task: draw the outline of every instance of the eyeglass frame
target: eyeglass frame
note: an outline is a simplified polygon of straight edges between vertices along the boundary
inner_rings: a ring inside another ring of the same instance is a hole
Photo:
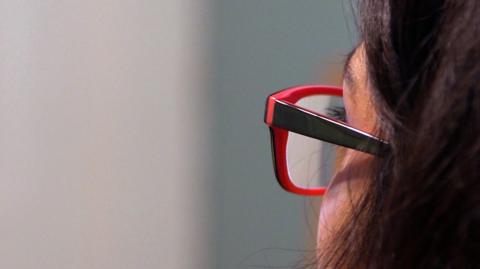
[[[267,97],[264,118],[264,122],[269,126],[271,137],[271,144],[273,164],[276,177],[278,182],[283,189],[289,192],[302,195],[324,195],[326,191],[327,187],[313,188],[303,188],[295,185],[289,175],[287,161],[287,149],[288,133],[292,132],[326,142],[378,156],[382,152],[390,146],[387,142],[371,134],[355,128],[345,123],[332,118],[310,110],[295,104],[302,98],[318,95],[343,96],[343,89],[339,87],[323,85],[302,85],[288,88],[275,92]]]

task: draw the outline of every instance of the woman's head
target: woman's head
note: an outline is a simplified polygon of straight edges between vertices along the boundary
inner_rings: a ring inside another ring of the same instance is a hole
[[[480,55],[480,2],[461,0],[428,1],[410,0],[397,1],[359,0],[358,6],[360,41],[351,58],[344,81],[346,110],[349,123],[357,128],[375,132],[390,143],[390,150],[377,159],[354,151],[348,152],[340,170],[326,195],[319,223],[319,250],[320,264],[332,266],[390,268],[430,267],[458,267],[472,266],[480,262],[476,255],[480,238],[477,228],[480,224],[480,179],[477,170],[480,165],[480,105],[479,101]]]

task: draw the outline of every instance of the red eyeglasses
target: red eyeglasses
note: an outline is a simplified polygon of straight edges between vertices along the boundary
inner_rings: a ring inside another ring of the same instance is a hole
[[[377,155],[388,146],[386,142],[372,135],[352,127],[345,123],[342,96],[342,89],[337,87],[317,85],[305,85],[285,89],[271,95],[267,98],[264,122],[270,127],[274,168],[278,182],[287,191],[303,195],[323,195],[344,153],[346,148],[354,149],[371,154]]]

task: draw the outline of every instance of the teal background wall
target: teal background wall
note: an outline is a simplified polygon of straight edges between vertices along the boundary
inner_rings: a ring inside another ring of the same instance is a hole
[[[316,220],[310,205],[313,200],[287,193],[280,189],[273,175],[268,128],[263,123],[264,102],[267,95],[285,87],[308,83],[320,83],[331,80],[329,76],[341,66],[343,57],[355,43],[355,28],[347,21],[352,21],[348,2],[333,0],[328,1],[298,0],[215,0],[213,16],[212,83],[211,94],[214,116],[212,134],[214,183],[211,190],[214,198],[215,224],[213,228],[213,242],[216,268],[252,268],[256,266],[290,266],[300,259],[304,253],[285,249],[299,250],[313,247],[307,242],[316,236]]]

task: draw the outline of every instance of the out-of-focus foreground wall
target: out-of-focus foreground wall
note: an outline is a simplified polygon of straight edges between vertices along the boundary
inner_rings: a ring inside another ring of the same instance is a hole
[[[0,1],[0,268],[39,269],[63,268],[124,269],[218,269],[287,266],[299,261],[305,252],[297,251],[314,247],[316,212],[310,207],[312,200],[284,192],[275,181],[271,160],[268,129],[262,122],[265,97],[278,89],[302,83],[330,83],[341,62],[340,58],[352,45],[351,33],[347,30],[342,0],[74,0],[65,1],[45,0]]]
[[[207,195],[204,190],[208,164],[206,130],[209,124],[206,94],[206,67],[208,35],[208,6],[206,1],[192,0],[161,1],[97,0],[70,1],[36,0],[2,1],[0,8],[0,268],[49,268],[143,268],[210,268],[209,230],[211,226]]]

